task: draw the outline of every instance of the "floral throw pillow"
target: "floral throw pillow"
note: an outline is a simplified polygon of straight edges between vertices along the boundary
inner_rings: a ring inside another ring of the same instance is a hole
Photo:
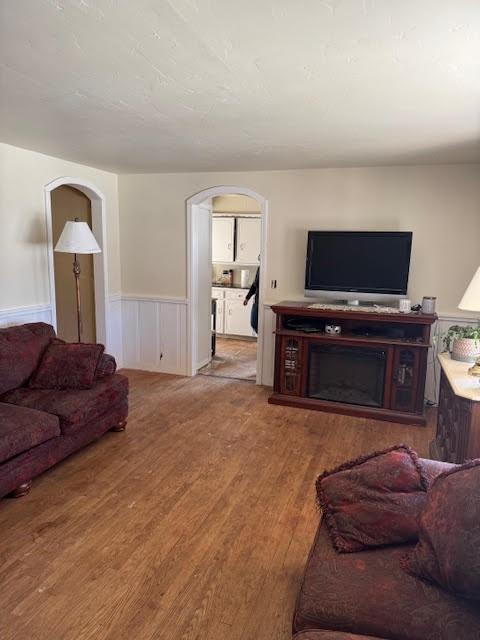
[[[350,461],[331,471],[326,471],[317,478],[316,486],[318,504],[322,508],[333,545],[338,552],[355,552],[378,546],[407,542],[418,538],[419,519],[426,502],[427,478],[416,453],[406,445],[399,445],[394,447]]]
[[[56,389],[60,390],[73,389],[89,389],[93,386],[97,365],[105,347],[99,344],[65,343],[53,340],[46,350],[35,373],[30,380],[29,387],[36,389]]]
[[[434,583],[458,596],[480,601],[480,460],[474,460],[437,476],[427,494],[427,504],[420,521],[419,541],[415,548],[402,559],[402,567],[409,573],[430,583]]]

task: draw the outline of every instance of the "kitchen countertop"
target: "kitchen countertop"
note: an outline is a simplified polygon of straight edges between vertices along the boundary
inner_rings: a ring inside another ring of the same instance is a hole
[[[479,378],[468,374],[468,370],[473,364],[452,360],[448,353],[439,353],[438,359],[443,370],[455,394],[463,398],[476,402],[480,402],[480,382]]]
[[[228,285],[212,283],[212,288],[232,289],[248,290],[251,287],[243,287],[240,285]]]

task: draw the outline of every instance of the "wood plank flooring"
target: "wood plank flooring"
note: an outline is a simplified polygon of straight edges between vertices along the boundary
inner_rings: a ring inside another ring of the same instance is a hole
[[[131,371],[131,413],[126,433],[110,433],[37,479],[30,494],[21,500],[0,500],[0,638],[7,640],[289,640],[292,613],[306,558],[319,520],[314,499],[314,479],[319,472],[354,456],[401,442],[410,444],[424,456],[434,429],[405,426],[266,404],[269,390],[248,383],[203,376],[192,379]]]
[[[248,380],[254,383],[256,379],[257,349],[257,341],[242,339],[217,337],[216,346],[216,354],[210,363],[198,371],[200,374],[212,376]]]

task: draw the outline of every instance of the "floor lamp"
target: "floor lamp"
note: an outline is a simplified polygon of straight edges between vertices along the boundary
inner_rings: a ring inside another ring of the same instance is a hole
[[[78,342],[81,342],[82,332],[81,302],[80,287],[80,277],[81,271],[79,262],[77,258],[77,254],[90,254],[101,253],[101,249],[98,244],[88,224],[76,218],[74,221],[67,221],[55,247],[55,252],[69,253],[74,255],[73,264],[73,272],[75,280],[76,294],[77,320]]]

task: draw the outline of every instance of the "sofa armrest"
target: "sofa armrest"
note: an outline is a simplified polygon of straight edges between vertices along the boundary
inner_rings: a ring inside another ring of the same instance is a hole
[[[95,375],[95,379],[101,379],[107,376],[112,375],[116,372],[117,367],[115,358],[109,354],[103,353],[100,358],[96,370]]]
[[[443,472],[448,471],[456,466],[455,464],[428,459],[420,458],[420,462],[424,470],[427,477],[429,487],[434,479]]]

